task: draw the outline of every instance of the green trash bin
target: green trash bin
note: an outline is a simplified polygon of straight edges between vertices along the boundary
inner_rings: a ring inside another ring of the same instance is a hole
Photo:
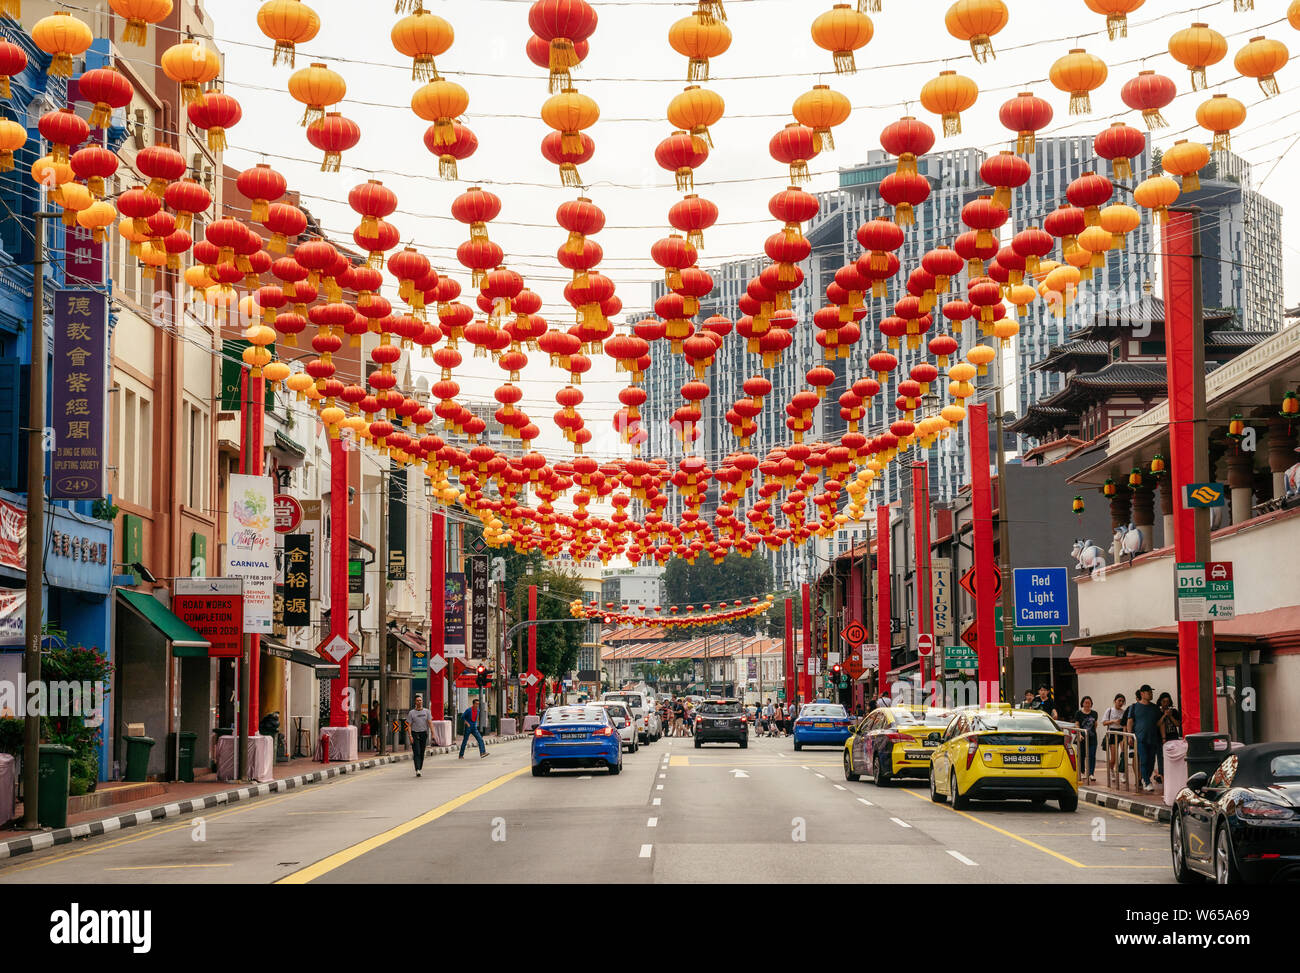
[[[184,731],[179,734],[180,741],[179,752],[179,772],[177,772],[177,735],[173,733],[168,735],[167,752],[167,775],[169,779],[185,782],[194,782],[194,757],[197,738],[197,732]]]
[[[38,773],[38,822],[43,826],[54,828],[67,827],[68,803],[70,786],[70,763],[74,750],[70,747],[57,744],[41,744]]]
[[[129,782],[146,782],[150,752],[156,741],[152,738],[132,736],[126,736],[127,756],[125,780]]]

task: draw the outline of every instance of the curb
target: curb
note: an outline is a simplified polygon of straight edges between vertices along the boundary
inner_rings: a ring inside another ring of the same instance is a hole
[[[1079,788],[1079,794],[1088,802],[1112,809],[1142,816],[1163,823],[1169,823],[1171,819],[1171,809],[1167,807],[1120,797],[1106,793],[1085,788]]]
[[[412,760],[412,754],[407,752],[327,767],[310,773],[207,795],[203,797],[161,805],[121,815],[49,831],[39,832],[0,843],[0,860],[11,859],[20,855],[70,843],[78,839],[116,832],[128,828],[275,793],[294,790],[304,786],[374,767]],[[521,739],[532,734],[518,734],[490,740],[490,745]],[[428,749],[428,754],[448,754],[459,747],[448,746]]]

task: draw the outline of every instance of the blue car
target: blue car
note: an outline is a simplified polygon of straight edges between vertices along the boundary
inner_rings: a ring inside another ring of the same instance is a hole
[[[622,771],[622,748],[620,736],[604,707],[591,705],[560,705],[547,708],[540,724],[534,731],[531,755],[533,777],[546,776],[554,767],[606,767],[612,776]]]
[[[831,746],[842,748],[852,731],[852,720],[842,705],[825,702],[815,702],[804,706],[795,721],[793,735],[793,749],[798,752],[805,746]]]

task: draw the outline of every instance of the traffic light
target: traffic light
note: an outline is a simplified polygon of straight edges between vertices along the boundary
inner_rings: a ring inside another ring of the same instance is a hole
[[[483,688],[487,686],[489,682],[489,676],[485,665],[480,664],[476,670],[476,684],[479,688]]]
[[[836,662],[831,668],[833,679],[838,682],[843,672],[843,666]]]

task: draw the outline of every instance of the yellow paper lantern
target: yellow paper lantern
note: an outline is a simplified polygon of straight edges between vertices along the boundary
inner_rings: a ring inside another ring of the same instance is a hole
[[[161,56],[160,63],[168,78],[181,84],[183,102],[187,104],[203,101],[203,86],[217,78],[222,67],[218,54],[196,39],[190,38],[168,48]]]
[[[48,72],[51,76],[70,77],[74,72],[74,58],[78,58],[88,50],[94,41],[93,33],[88,25],[68,12],[58,11],[37,21],[30,31],[31,39],[37,47],[52,57]]]

